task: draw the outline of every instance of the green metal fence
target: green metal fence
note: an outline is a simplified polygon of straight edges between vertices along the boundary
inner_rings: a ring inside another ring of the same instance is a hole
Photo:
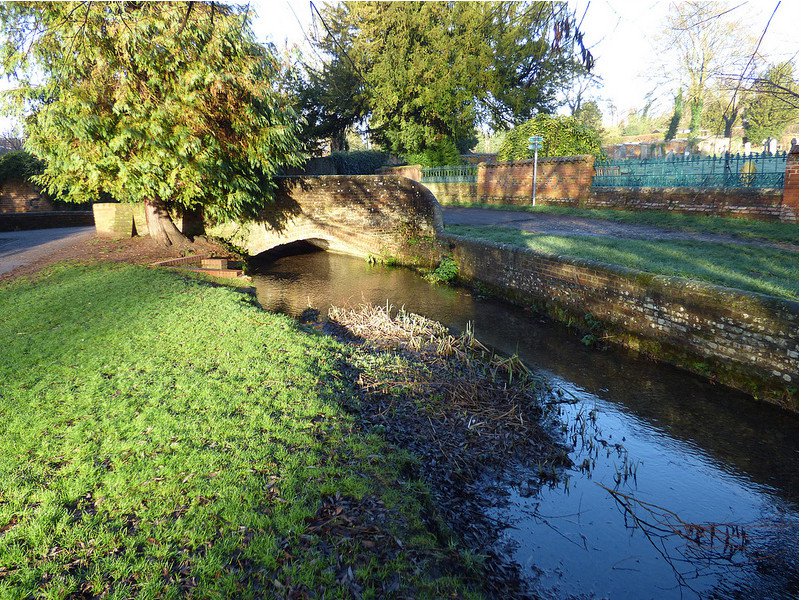
[[[712,188],[783,188],[787,152],[772,155],[767,153],[746,155],[730,154],[709,157],[691,156],[671,156],[663,158],[612,160],[596,162],[594,175],[592,183],[593,187],[689,187]]]
[[[477,180],[477,166],[473,165],[456,165],[454,166],[424,167],[422,171],[421,183],[475,183]]]

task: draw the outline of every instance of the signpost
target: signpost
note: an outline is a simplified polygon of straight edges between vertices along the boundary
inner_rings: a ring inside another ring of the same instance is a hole
[[[543,141],[543,137],[539,135],[535,135],[530,137],[529,138],[529,150],[534,150],[533,180],[532,181],[532,206],[536,206],[536,188],[537,166],[538,150],[541,149]]]

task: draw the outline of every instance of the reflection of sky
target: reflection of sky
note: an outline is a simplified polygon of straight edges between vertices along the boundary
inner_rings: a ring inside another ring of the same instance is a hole
[[[735,522],[745,524],[774,517],[786,523],[777,531],[771,527],[765,536],[775,536],[784,561],[795,562],[797,551],[797,421],[783,412],[670,367],[611,350],[602,352],[586,349],[575,335],[530,313],[505,304],[475,299],[463,290],[429,284],[408,270],[371,266],[362,260],[323,252],[280,259],[253,280],[263,306],[297,315],[310,305],[325,314],[328,305],[369,303],[402,306],[461,330],[469,320],[474,323],[477,338],[508,353],[517,352],[527,363],[540,367],[552,383],[582,398],[581,405],[563,407],[563,422],[572,424],[577,410],[597,409],[597,429],[592,435],[610,445],[621,444],[637,470],[636,482],[630,478],[619,489],[640,499],[673,510],[688,522]],[[596,484],[614,487],[615,466],[622,470],[623,457],[600,450],[590,477],[572,470],[566,492],[562,487],[524,499],[525,490],[511,489],[512,510],[497,508],[499,518],[518,521],[507,533],[510,540],[521,543],[515,556],[529,574],[533,565],[543,570],[540,593],[554,587],[556,597],[593,591],[600,597],[678,597],[675,579],[669,567],[640,534],[625,528],[623,515],[608,493]],[[572,458],[578,466],[588,454],[577,452]],[[547,522],[529,515],[535,507]]]
[[[658,428],[562,380],[557,383],[580,397],[583,402],[564,411],[563,420],[572,424],[579,412],[597,411],[597,430],[590,436],[626,447],[628,461],[637,465],[636,477],[616,485],[616,473],[623,470],[624,459],[613,450],[609,457],[604,449],[599,452],[590,475],[571,470],[568,488],[543,489],[540,494],[529,498],[522,496],[519,489],[512,489],[509,506],[496,509],[492,515],[515,526],[506,533],[507,538],[517,544],[516,559],[524,568],[524,573],[539,572],[542,593],[547,597],[551,592],[557,597],[592,592],[601,597],[680,597],[677,580],[669,564],[653,547],[640,531],[625,528],[623,512],[602,485],[673,511],[688,523],[742,523],[758,544],[758,526],[748,526],[758,521],[772,534],[783,531],[782,543],[790,561],[797,555],[797,506],[786,503],[739,473],[729,472],[692,444],[668,436]],[[676,561],[678,572],[691,572],[687,582],[698,590],[717,584],[717,576],[694,578],[695,566]],[[667,542],[667,555],[680,559],[681,540],[673,538]],[[724,571],[726,579],[741,579],[750,571],[735,567]],[[596,453],[584,450],[570,456],[577,465]]]

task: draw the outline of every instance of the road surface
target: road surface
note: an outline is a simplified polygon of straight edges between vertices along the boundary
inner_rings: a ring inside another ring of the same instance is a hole
[[[70,227],[24,231],[0,232],[0,275],[9,272],[18,267],[30,264],[64,247],[95,235],[95,227]]]

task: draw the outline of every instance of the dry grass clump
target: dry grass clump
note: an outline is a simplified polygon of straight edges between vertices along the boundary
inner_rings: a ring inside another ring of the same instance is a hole
[[[515,568],[506,557],[495,554],[491,545],[505,525],[490,518],[486,509],[501,497],[485,488],[485,476],[516,472],[514,465],[538,465],[541,483],[556,484],[561,469],[570,464],[565,447],[554,441],[546,407],[553,398],[544,381],[535,376],[518,358],[501,356],[477,341],[470,330],[457,336],[442,325],[421,316],[387,306],[362,305],[355,308],[333,308],[329,310],[330,330],[362,345],[353,354],[354,378],[363,398],[359,406],[354,408],[363,427],[380,433],[385,440],[417,456],[423,466],[421,475],[429,486],[438,512],[463,541],[484,557],[484,577],[488,578],[487,588],[502,597],[526,597]]]

